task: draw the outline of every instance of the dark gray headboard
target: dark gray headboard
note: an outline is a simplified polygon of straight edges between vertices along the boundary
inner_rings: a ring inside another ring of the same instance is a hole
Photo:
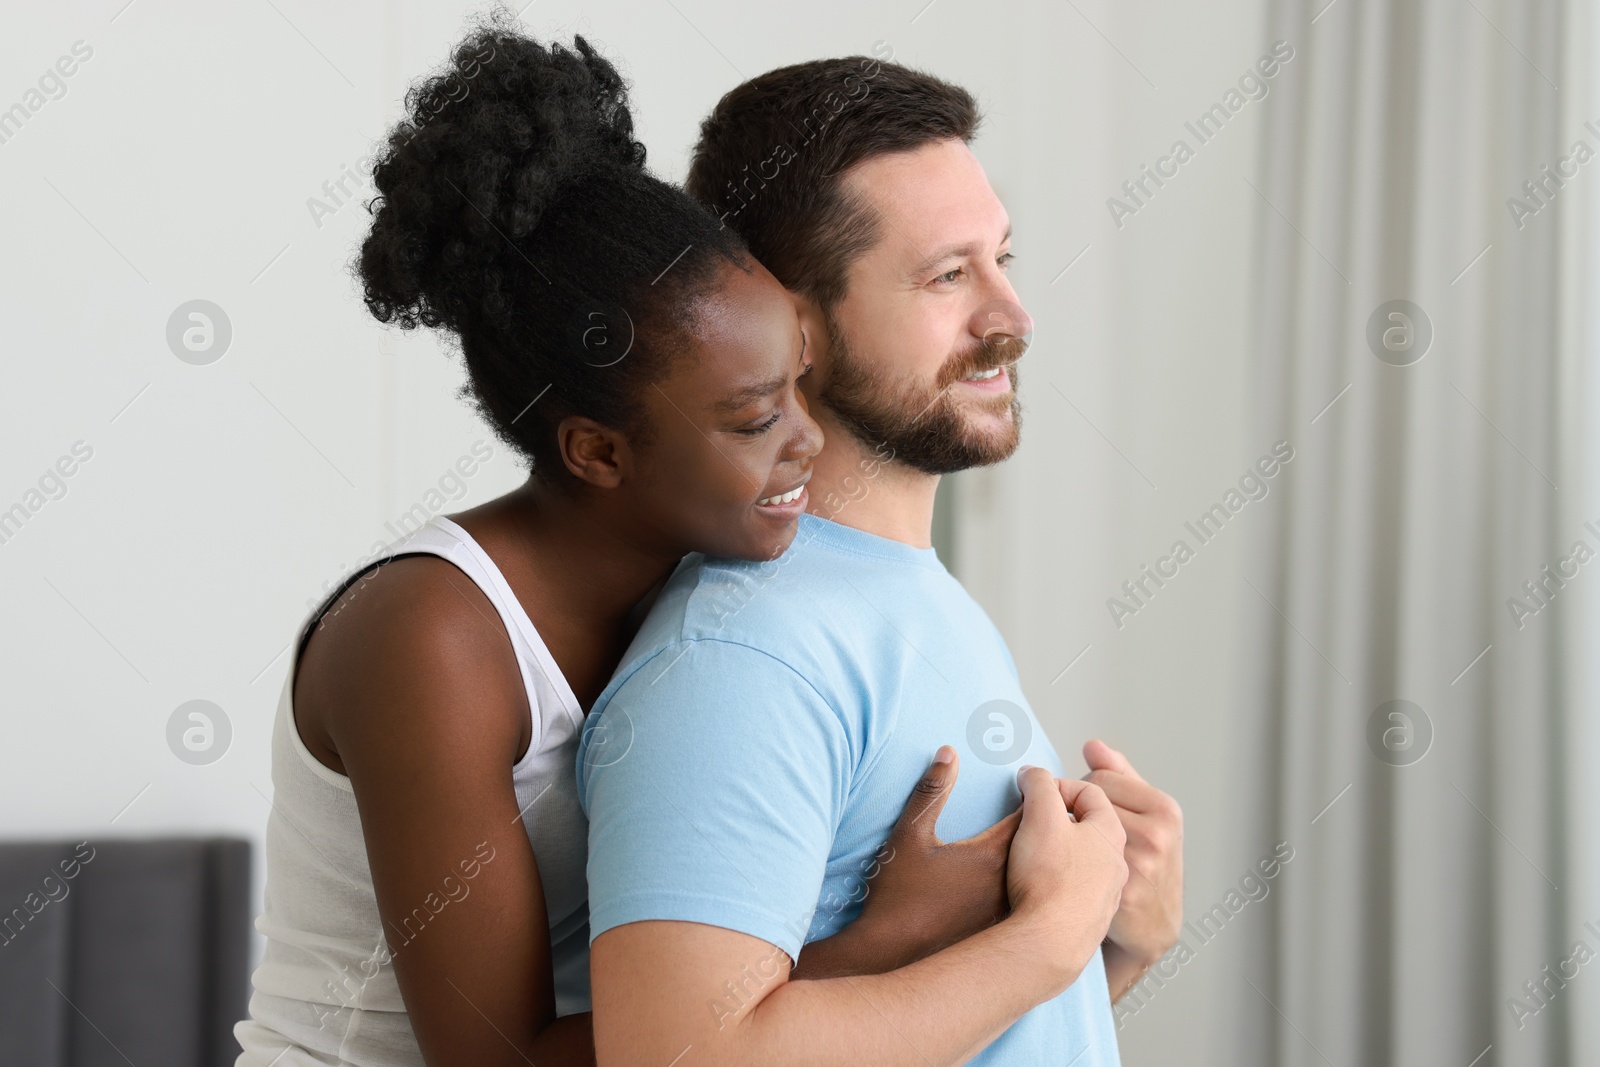
[[[0,843],[0,1064],[39,1067],[231,1067],[239,1051],[230,1029],[246,1015],[250,918],[250,844],[229,838]]]

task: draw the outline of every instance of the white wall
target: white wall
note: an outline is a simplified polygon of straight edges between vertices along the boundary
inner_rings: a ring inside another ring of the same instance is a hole
[[[1254,504],[1119,629],[1105,603],[1185,533],[1183,526],[1221,496],[1272,442],[1245,439],[1248,302],[1256,277],[1252,254],[1255,166],[1261,115],[1280,101],[1273,87],[1298,74],[1293,61],[1211,141],[1203,146],[1184,127],[1223,95],[1270,45],[1261,2],[1201,5],[1037,4],[1028,31],[1015,34],[1017,77],[992,79],[990,123],[980,150],[1021,234],[1015,276],[1036,323],[1035,345],[1023,365],[1024,443],[1016,459],[1001,468],[957,476],[959,571],[1011,642],[1029,696],[1071,769],[1084,739],[1099,735],[1127,752],[1146,777],[1178,798],[1186,813],[1186,909],[1217,903],[1273,842],[1247,840],[1230,827],[1230,783],[1242,773],[1232,713],[1242,660],[1236,605],[1248,596],[1245,525],[1278,504],[1276,495]],[[1251,992],[1239,979],[1249,938],[1228,936],[1207,947],[1119,1032],[1126,1063],[1202,1062],[1228,1002]],[[1182,137],[1196,153],[1119,229],[1105,203]],[[977,80],[985,71],[964,68],[953,46],[936,63],[959,78]]]
[[[429,335],[388,336],[366,317],[344,268],[365,221],[355,203],[314,224],[306,202],[362,155],[396,114],[405,85],[445,56],[466,4],[107,2],[15,10],[0,43],[0,107],[8,107],[80,39],[94,53],[0,150],[6,240],[0,287],[6,389],[0,392],[0,509],[22,501],[45,469],[81,439],[94,454],[0,551],[6,744],[0,746],[0,836],[93,835],[212,831],[260,838],[268,810],[270,724],[287,665],[281,654],[310,597],[359,558],[486,430],[455,396],[460,374]],[[1121,631],[1103,603],[1271,443],[1241,439],[1253,168],[1259,115],[1276,97],[1253,103],[1120,230],[1104,205],[1268,49],[1260,0],[1205,4],[1023,1],[980,8],[955,0],[753,8],[724,0],[642,0],[602,6],[539,0],[523,17],[534,33],[589,33],[633,77],[639,131],[662,175],[681,180],[700,116],[724,90],[761,70],[815,56],[869,52],[875,43],[978,92],[988,116],[978,150],[1017,227],[1015,281],[1039,326],[1025,369],[1025,446],[1006,467],[958,477],[958,569],[1010,638],[1031,696],[1071,767],[1083,738],[1099,734],[1122,746],[1187,808],[1190,905],[1211,904],[1269,843],[1238,842],[1226,833],[1230,697],[1240,656],[1231,622],[1242,584],[1241,538],[1222,538]],[[1200,968],[1225,965],[1225,943],[1122,1032],[1128,1063],[1158,1063],[1199,1047],[1218,995]],[[227,755],[207,767],[183,764],[167,749],[166,723],[179,704],[198,697],[224,708],[234,733]],[[164,340],[168,316],[195,297],[220,304],[233,324],[231,348],[211,366],[181,363]],[[499,447],[453,511],[507,490],[520,474]]]

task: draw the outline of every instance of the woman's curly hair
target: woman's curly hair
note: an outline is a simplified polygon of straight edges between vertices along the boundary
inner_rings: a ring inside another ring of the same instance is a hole
[[[555,42],[547,47],[515,31],[501,12],[480,23],[454,50],[449,68],[413,86],[406,96],[406,116],[392,128],[371,172],[378,195],[367,205],[374,219],[356,264],[368,309],[382,323],[447,329],[458,338],[476,404],[507,444],[530,460],[536,471],[566,475],[553,430],[566,415],[582,415],[646,439],[637,392],[662,377],[675,354],[689,347],[695,309],[725,265],[751,270],[743,242],[697,202],[645,170],[645,146],[634,139],[626,85],[614,66],[578,35],[571,50]]]

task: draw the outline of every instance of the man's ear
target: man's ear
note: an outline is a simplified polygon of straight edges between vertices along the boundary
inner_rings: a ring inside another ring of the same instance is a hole
[[[801,385],[802,393],[810,399],[815,399],[818,390],[828,377],[830,354],[828,340],[828,331],[824,314],[819,304],[810,297],[792,290],[787,291],[793,301],[801,327],[806,337],[806,359],[813,364],[814,370]]]
[[[626,437],[615,430],[587,417],[573,415],[562,419],[557,428],[558,447],[564,464],[571,473],[583,482],[601,488],[617,488],[632,457]]]

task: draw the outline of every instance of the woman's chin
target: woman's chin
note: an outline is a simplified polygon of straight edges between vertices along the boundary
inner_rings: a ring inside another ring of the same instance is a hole
[[[771,528],[770,520],[761,522],[765,529],[749,531],[749,536],[742,538],[737,546],[730,546],[730,551],[721,554],[726,557],[758,562],[775,560],[786,552],[793,541],[798,527],[798,514],[785,520],[775,529]]]

